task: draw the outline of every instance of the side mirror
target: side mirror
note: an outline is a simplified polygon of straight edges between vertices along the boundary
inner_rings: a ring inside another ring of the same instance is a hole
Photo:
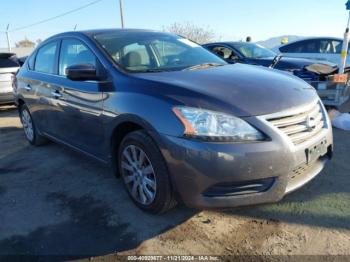
[[[74,65],[67,67],[65,71],[67,78],[72,80],[74,81],[78,81],[99,80],[99,76],[98,78],[97,73],[96,67],[91,64],[78,64]]]

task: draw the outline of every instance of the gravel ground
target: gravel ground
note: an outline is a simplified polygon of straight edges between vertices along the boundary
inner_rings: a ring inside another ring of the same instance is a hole
[[[212,211],[195,210],[180,206],[163,216],[154,216],[143,213],[134,206],[123,189],[121,181],[116,179],[106,167],[62,146],[52,143],[42,147],[32,147],[26,142],[15,107],[1,107],[0,115],[0,255],[16,254],[33,255],[55,255],[76,256],[84,258],[114,254],[165,255],[346,255],[350,258],[350,132],[334,130],[335,142],[335,155],[333,160],[317,178],[305,187],[287,197],[280,203],[228,210]]]

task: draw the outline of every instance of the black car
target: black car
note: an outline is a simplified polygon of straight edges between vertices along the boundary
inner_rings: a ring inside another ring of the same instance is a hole
[[[319,74],[306,70],[306,67],[315,64],[321,64],[327,66],[330,73],[335,73],[338,69],[337,65],[326,61],[315,60],[302,58],[285,57],[277,54],[271,50],[254,43],[244,42],[222,42],[218,43],[214,43],[206,44],[203,46],[231,64],[236,63],[240,63],[263,66],[290,72],[303,79],[309,81],[319,81]]]
[[[295,190],[311,180],[322,170],[332,153],[332,129],[325,110],[314,89],[298,78],[275,70],[240,64],[230,65],[199,45],[179,36],[166,33],[144,30],[114,30],[110,29],[63,33],[47,39],[28,57],[17,75],[14,87],[17,104],[27,140],[34,145],[40,145],[50,140],[61,143],[111,166],[117,175],[122,177],[128,193],[137,206],[149,212],[162,212],[172,208],[179,200],[192,207],[229,207],[278,201],[286,194]]]

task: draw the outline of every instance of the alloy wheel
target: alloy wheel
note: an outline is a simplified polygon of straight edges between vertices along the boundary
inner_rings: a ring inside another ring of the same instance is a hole
[[[28,111],[27,110],[23,110],[21,116],[21,118],[24,130],[26,136],[29,141],[33,141],[34,139],[34,130],[32,120],[30,115]]]
[[[147,155],[141,148],[135,145],[129,145],[123,150],[121,160],[121,165],[123,180],[126,185],[129,192],[133,199],[143,205],[148,205],[152,204],[155,199],[157,186],[155,173],[152,164]]]

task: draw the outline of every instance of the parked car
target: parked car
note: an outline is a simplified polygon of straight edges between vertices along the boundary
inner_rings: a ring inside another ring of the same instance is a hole
[[[13,94],[12,81],[14,75],[18,70],[20,66],[18,59],[15,54],[11,53],[0,53],[0,105],[12,103],[14,103],[14,98]]]
[[[236,63],[241,63],[255,65],[259,65],[267,67],[271,67],[276,69],[290,72],[299,77],[309,82],[319,80],[319,75],[313,72],[308,71],[306,67],[311,65],[320,63],[330,67],[330,72],[336,72],[338,69],[337,65],[326,61],[320,61],[312,59],[298,58],[294,58],[281,56],[269,49],[254,43],[242,42],[222,42],[218,43],[214,43],[206,44],[203,46],[215,54],[222,58],[227,62],[231,64]]]
[[[63,33],[52,37],[40,44],[27,60],[17,75],[15,90],[16,99],[27,140],[34,145],[40,145],[49,139],[68,146],[111,166],[123,180],[128,193],[137,206],[146,211],[157,213],[166,211],[180,201],[192,207],[229,207],[279,201],[286,194],[295,190],[311,180],[321,171],[332,154],[332,130],[327,114],[314,89],[298,78],[276,71],[254,66],[239,64],[230,65],[199,45],[179,36],[161,32],[142,30],[114,30],[110,29]]]
[[[286,57],[280,54],[275,53],[272,51],[257,44],[242,42],[222,42],[220,43],[213,43],[204,45],[204,47],[225,60],[227,62],[232,64],[237,63],[241,63],[255,65],[259,65],[289,72],[302,79],[314,87],[317,91],[324,105],[331,107],[338,107],[345,103],[349,98],[349,92],[350,88],[349,84],[341,84],[334,81],[335,75],[340,71],[337,65],[327,61],[301,58],[296,58]],[[350,68],[346,68],[345,73],[349,73]]]
[[[19,56],[18,61],[21,67],[25,62],[25,60],[26,60],[28,56],[22,56],[24,57],[20,57]]]
[[[296,41],[283,45],[278,47],[276,51],[284,55],[284,56],[293,57],[309,58],[328,61],[334,63],[338,65],[340,63],[342,47],[343,43],[343,39],[338,38],[326,37],[321,37],[319,38],[309,38]],[[350,58],[348,57],[346,64],[348,66],[350,66]]]

